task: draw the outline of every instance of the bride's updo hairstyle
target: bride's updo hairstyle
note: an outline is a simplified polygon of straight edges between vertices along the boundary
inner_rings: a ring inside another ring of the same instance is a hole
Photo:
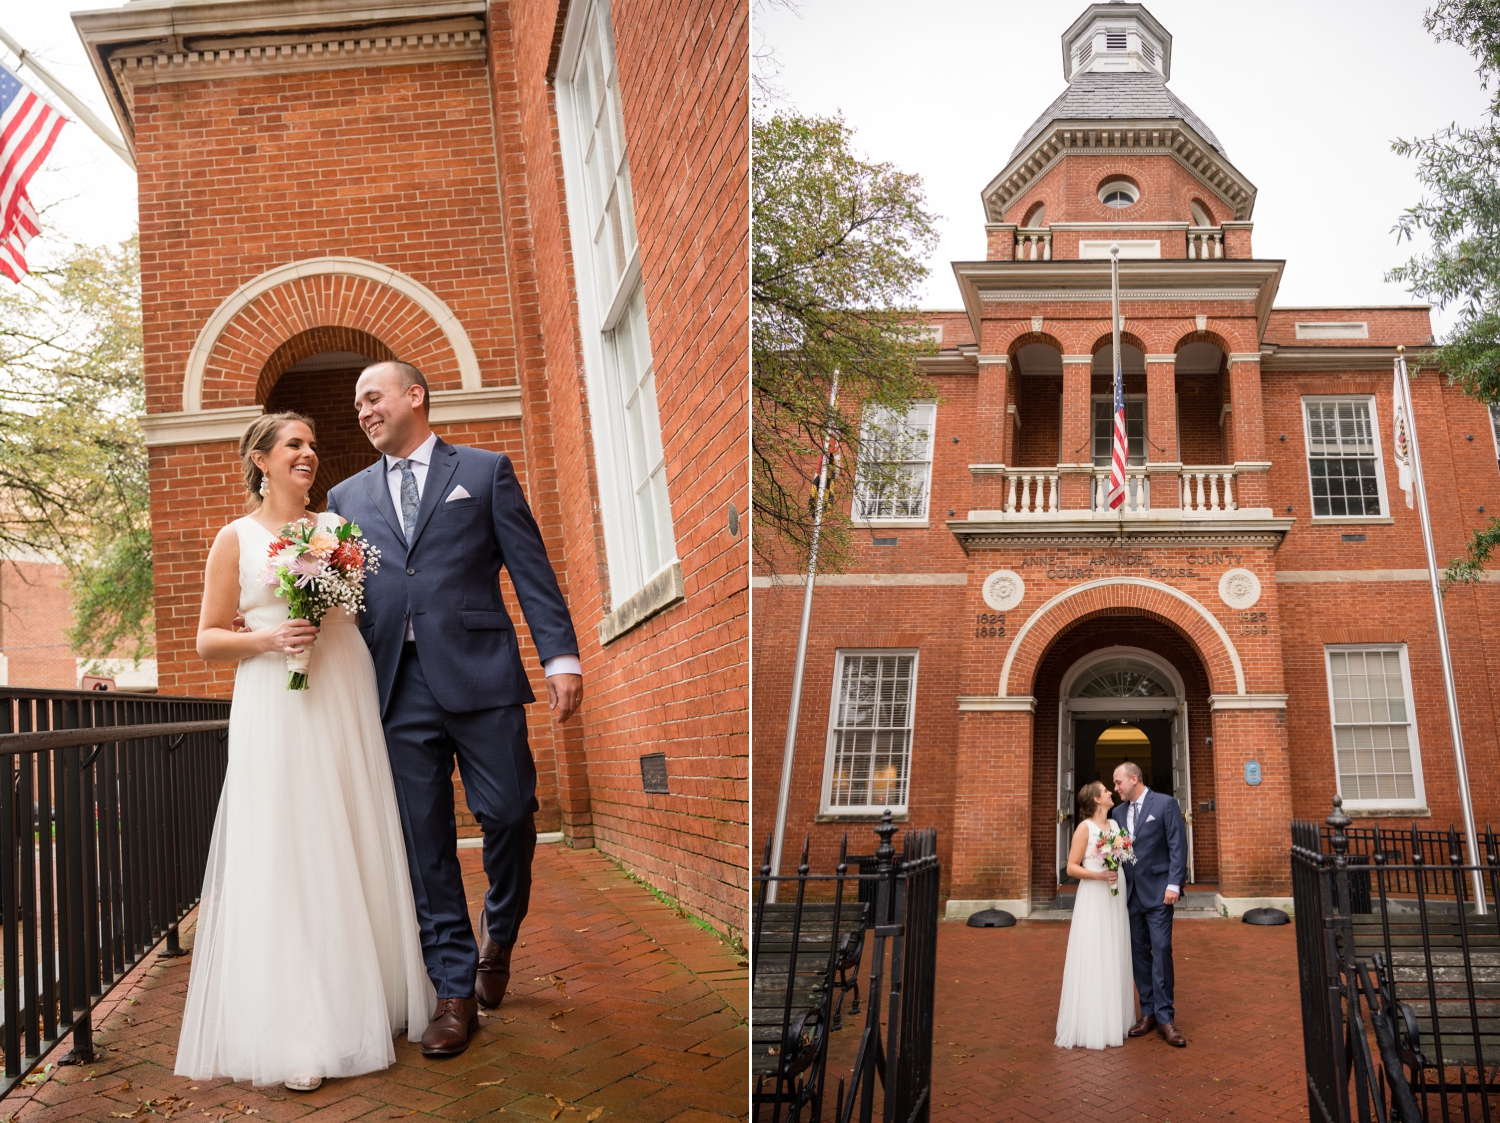
[[[1078,801],[1080,817],[1084,819],[1092,818],[1096,811],[1100,801],[1106,793],[1105,785],[1099,781],[1094,781],[1085,785],[1078,793]]]
[[[301,422],[315,433],[314,421],[297,412],[285,411],[260,416],[248,426],[239,443],[239,455],[242,463],[245,485],[249,494],[249,505],[252,510],[256,509],[264,502],[260,490],[264,474],[251,458],[253,453],[269,454],[275,446],[282,428],[290,422]]]

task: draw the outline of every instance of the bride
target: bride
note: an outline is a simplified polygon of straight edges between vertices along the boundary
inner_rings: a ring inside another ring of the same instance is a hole
[[[287,605],[258,576],[281,527],[308,516],[334,527],[338,515],[309,515],[304,506],[319,463],[311,421],[292,412],[261,416],[246,430],[239,447],[252,512],[220,530],[209,554],[196,650],[206,660],[238,662],[228,734],[228,765],[209,852],[175,1073],[200,1081],[223,1076],[310,1092],[327,1079],[380,1070],[394,1062],[393,1035],[404,1027],[418,1041],[436,1002],[423,962],[404,843],[378,708],[373,664],[352,616],[340,608],[325,616],[321,628],[288,617]],[[308,690],[288,691],[286,655],[312,650]],[[248,630],[236,631],[236,615],[243,615]]]
[[[1077,795],[1081,820],[1074,834],[1068,858],[1067,874],[1079,881],[1070,927],[1055,1042],[1057,1047],[1099,1049],[1123,1044],[1134,1015],[1130,936],[1125,872],[1108,870],[1094,849],[1102,833],[1116,829],[1107,817],[1112,802],[1104,785],[1096,780],[1084,786]],[[1111,887],[1118,887],[1119,895],[1111,895]]]

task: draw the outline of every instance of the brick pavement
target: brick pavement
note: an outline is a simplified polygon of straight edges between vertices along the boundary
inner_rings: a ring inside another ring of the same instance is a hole
[[[1053,1042],[1068,924],[1024,921],[1009,929],[977,929],[946,921],[939,928],[932,1123],[993,1123],[1000,1120],[1111,1123],[1232,1119],[1236,1123],[1307,1119],[1293,927],[1260,928],[1229,920],[1179,920],[1173,933],[1178,1023],[1190,1045],[1175,1050],[1153,1035],[1101,1052],[1056,1049]],[[858,1030],[838,1032],[830,1062],[830,1097],[840,1071],[847,1073]]]
[[[138,1118],[301,1120],[319,1123],[429,1116],[455,1121],[510,1115],[568,1123],[705,1123],[746,1117],[747,968],[741,955],[667,906],[595,851],[543,845],[537,854],[532,908],[515,957],[510,991],[502,1009],[487,1018],[469,1050],[454,1059],[430,1060],[403,1037],[396,1041],[397,1063],[382,1073],[331,1082],[307,1095],[225,1081],[193,1083],[171,1075],[191,960],[149,960],[119,986],[98,1016],[96,1065],[54,1069],[44,1082],[0,1100],[0,1121],[17,1123]],[[477,908],[484,887],[477,850],[460,851],[472,908]],[[191,946],[193,930],[185,924],[183,946]]]

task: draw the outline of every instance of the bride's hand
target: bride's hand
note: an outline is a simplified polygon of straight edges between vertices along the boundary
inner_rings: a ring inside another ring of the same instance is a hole
[[[1107,869],[1104,873],[1104,878],[1112,887],[1116,885],[1118,878],[1118,871],[1113,869]]]
[[[286,654],[299,654],[316,641],[318,634],[318,627],[306,619],[289,619],[275,627],[265,630],[266,642],[266,650],[280,652]]]

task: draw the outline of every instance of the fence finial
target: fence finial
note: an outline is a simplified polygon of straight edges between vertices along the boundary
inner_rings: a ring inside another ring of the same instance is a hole
[[[1347,852],[1348,844],[1348,838],[1345,832],[1352,822],[1348,815],[1343,810],[1341,796],[1336,794],[1333,798],[1333,811],[1325,820],[1326,824],[1334,830],[1331,840],[1336,855],[1343,855]]]
[[[892,838],[899,828],[893,821],[892,810],[888,808],[884,811],[881,821],[873,830],[881,839],[875,855],[877,862],[883,870],[889,867],[895,854],[892,842]]]

